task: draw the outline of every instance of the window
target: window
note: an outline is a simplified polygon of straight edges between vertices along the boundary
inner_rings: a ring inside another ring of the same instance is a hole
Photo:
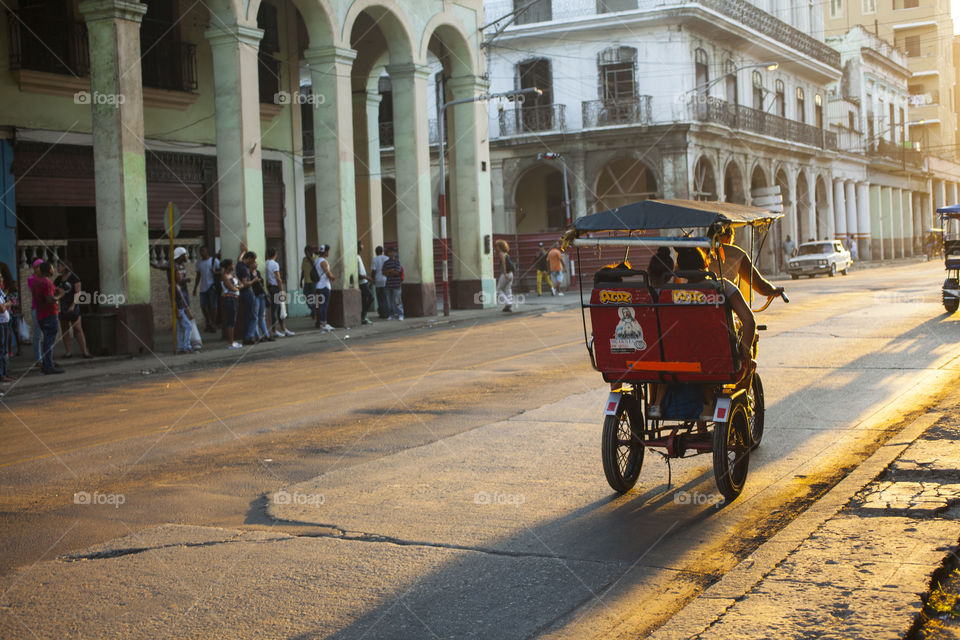
[[[699,93],[708,93],[707,85],[709,81],[708,59],[706,51],[699,47],[695,52],[695,87]]]
[[[551,0],[514,0],[514,11],[521,11],[517,16],[516,23],[519,25],[550,21],[552,18]],[[525,10],[524,5],[529,5]]]
[[[637,54],[636,49],[629,47],[615,47],[602,51],[598,57],[601,87],[601,97],[605,102],[634,99],[637,95],[636,76],[636,62]]]
[[[855,112],[851,110],[848,113],[848,126],[850,130],[856,131],[857,127],[856,126],[856,117]]]
[[[520,109],[522,130],[526,131],[537,130],[548,130],[553,128],[552,89],[552,77],[550,61],[546,59],[541,58],[523,62],[517,65],[519,89],[536,88],[541,90],[541,95],[528,96]]]
[[[764,91],[762,74],[758,71],[754,71],[752,75],[753,91],[753,108],[762,111],[763,109],[763,93]]]
[[[797,87],[796,92],[796,120],[802,123],[805,123],[805,95],[802,87]]]
[[[597,0],[597,14],[616,12],[621,11],[634,10],[638,8],[637,0]]]
[[[862,14],[872,14],[876,12],[876,0],[862,0]]]
[[[909,57],[917,57],[921,56],[921,37],[916,35],[914,36],[908,36],[904,38],[904,53]]]
[[[823,102],[821,94],[815,94],[815,126],[820,129],[824,128],[823,127]]]
[[[778,116],[786,118],[785,105],[785,87],[782,80],[777,80],[775,84],[776,106],[776,112]]]
[[[728,60],[725,65],[726,79],[726,93],[727,101],[732,104],[739,105],[738,83],[737,70],[735,64],[732,60]]]
[[[830,0],[830,17],[833,18],[839,17],[843,12],[843,0]]]
[[[891,141],[895,143],[897,142],[897,129],[895,119],[895,105],[891,103],[889,106],[889,112],[891,132]]]

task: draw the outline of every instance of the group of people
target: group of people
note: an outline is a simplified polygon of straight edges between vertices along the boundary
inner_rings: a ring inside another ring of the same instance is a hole
[[[364,245],[360,240],[357,244],[357,256],[358,282],[361,295],[361,323],[365,325],[373,324],[368,315],[376,301],[378,316],[382,319],[404,320],[402,285],[404,278],[404,271],[399,259],[398,249],[394,247],[385,251],[381,245],[376,247],[369,274],[362,257]],[[317,247],[307,245],[304,250],[304,256],[301,263],[300,286],[316,327],[328,331],[334,328],[326,321],[332,283],[335,279],[329,264],[330,247],[322,244]]]
[[[537,272],[537,295],[541,297],[543,282],[547,282],[553,296],[563,296],[562,285],[564,281],[564,269],[563,258],[559,242],[555,242],[548,252],[543,242],[538,242],[539,251],[534,260],[534,266]],[[499,263],[500,271],[497,281],[497,304],[504,304],[502,312],[512,312],[513,298],[512,288],[516,277],[517,265],[510,255],[509,243],[502,239],[496,240],[497,259]]]
[[[9,359],[21,353],[21,344],[32,341],[34,360],[43,374],[62,374],[63,370],[54,359],[53,350],[59,336],[63,344],[64,352],[62,358],[73,358],[72,335],[83,358],[93,358],[87,346],[81,320],[82,285],[80,279],[66,260],[48,261],[38,258],[32,262],[32,273],[28,279],[28,286],[31,296],[31,312],[28,320],[21,306],[18,284],[7,264],[0,262],[0,383],[12,381],[9,371]]]

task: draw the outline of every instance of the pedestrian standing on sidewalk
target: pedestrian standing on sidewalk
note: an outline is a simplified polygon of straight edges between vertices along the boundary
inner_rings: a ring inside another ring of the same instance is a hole
[[[267,316],[269,312],[268,307],[267,292],[262,275],[259,270],[254,270],[254,277],[252,281],[252,289],[256,299],[256,337],[257,341],[275,341],[268,327]]]
[[[222,289],[221,312],[221,322],[228,341],[228,349],[237,349],[243,346],[234,339],[234,332],[238,310],[239,282],[236,276],[233,261],[229,259],[224,259],[221,265],[221,285]]]
[[[200,251],[200,259],[196,263],[196,278],[193,293],[195,298],[199,290],[201,310],[205,320],[205,332],[216,333],[218,301],[219,293],[218,279],[216,275],[220,268],[220,262],[216,257],[210,256],[207,246],[201,246]]]
[[[296,334],[285,327],[285,320],[281,315],[281,309],[286,300],[286,295],[283,281],[277,259],[277,252],[276,248],[270,248],[267,253],[266,270],[266,277],[271,315],[270,329],[274,337],[292,336]]]
[[[2,271],[0,271],[0,383],[12,382],[13,378],[8,375],[8,368],[7,363],[10,350],[12,319],[11,307],[13,306],[6,295],[7,285]]]
[[[327,323],[327,312],[331,290],[331,286],[332,282],[335,278],[330,270],[329,263],[327,259],[329,254],[329,245],[321,244],[318,248],[317,253],[317,257],[314,264],[314,269],[319,278],[316,284],[315,294],[317,297],[317,313],[315,323],[315,327],[327,331],[331,331],[335,328]]]
[[[35,278],[31,292],[36,304],[37,317],[39,326],[43,339],[41,372],[46,375],[51,374],[62,374],[63,370],[56,366],[53,357],[53,348],[57,338],[58,326],[59,299],[63,294],[63,290],[58,290],[53,284],[54,266],[49,262],[44,262],[39,265],[39,277]]]
[[[796,244],[788,234],[784,240],[782,248],[784,256],[784,264],[786,265],[789,259],[795,255],[796,249]]]
[[[509,255],[509,245],[505,240],[501,239],[496,242],[497,253],[500,265],[500,273],[497,283],[497,293],[498,303],[504,303],[503,312],[512,312],[512,304],[513,300],[512,287],[516,269],[515,265]]]
[[[176,354],[190,353],[194,351],[191,340],[193,325],[193,316],[186,296],[181,288],[177,287],[175,290],[176,299],[177,321],[176,333],[177,337]]]
[[[382,319],[387,319],[391,317],[391,312],[386,292],[387,277],[383,273],[383,266],[389,259],[382,246],[375,247],[375,255],[371,265],[371,269],[374,281],[378,311],[378,316]]]
[[[5,293],[7,308],[11,315],[9,327],[10,331],[7,344],[7,352],[8,356],[20,356],[21,342],[18,332],[22,319],[20,313],[19,295],[17,283],[6,263],[0,262],[0,279],[2,282],[0,289]]]
[[[542,284],[545,279],[549,286],[550,282],[549,267],[547,258],[548,254],[543,242],[538,242],[539,251],[534,260],[534,265],[537,272],[537,293],[538,297],[542,295]]]
[[[357,249],[358,271],[358,278],[362,304],[361,313],[361,323],[365,325],[374,324],[368,319],[367,315],[373,302],[374,296],[372,292],[370,283],[361,254],[364,247],[362,241],[358,241]]]
[[[34,363],[41,366],[42,354],[42,332],[40,328],[37,313],[37,300],[32,294],[35,282],[41,277],[39,268],[43,264],[44,260],[37,258],[32,264],[33,274],[28,277],[28,288],[31,292],[31,311],[33,324],[32,327],[32,344],[34,355]]]
[[[239,312],[244,320],[244,337],[243,344],[248,345],[255,344],[255,339],[257,332],[257,301],[253,290],[254,278],[254,271],[256,270],[257,256],[255,252],[245,250],[245,245],[241,243],[241,258],[236,265],[236,277],[239,282]]]
[[[313,271],[313,267],[315,260],[315,253],[314,249],[311,245],[307,245],[304,250],[304,257],[301,263],[301,268],[300,285],[307,305],[310,312],[310,317],[315,319],[316,315],[315,288],[316,278]]]
[[[562,254],[559,247],[559,242],[555,242],[552,246],[547,258],[550,271],[551,289],[552,295],[556,295],[563,296],[564,294],[561,288],[564,281],[564,270]]]
[[[55,287],[63,291],[60,303],[59,319],[63,344],[65,352],[64,358],[72,358],[70,339],[71,329],[84,359],[94,357],[88,352],[81,321],[81,311],[76,297],[81,291],[81,282],[79,278],[72,270],[67,261],[62,260],[57,264],[60,274],[54,282]]]
[[[391,312],[390,319],[404,320],[404,310],[402,300],[403,267],[399,260],[398,249],[394,248],[389,250],[390,257],[383,265],[383,272],[386,278],[386,284],[385,286],[387,303]]]

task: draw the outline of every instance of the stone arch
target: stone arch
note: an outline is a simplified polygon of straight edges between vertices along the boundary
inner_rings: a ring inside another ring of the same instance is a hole
[[[405,12],[398,6],[394,0],[357,0],[350,8],[344,20],[341,32],[341,41],[346,42],[353,42],[355,38],[354,28],[361,15],[365,14],[373,19],[374,25],[382,34],[389,52],[391,64],[397,64],[414,62],[422,64],[425,60],[414,56],[414,43],[419,41],[414,36],[411,28],[404,18]]]
[[[448,13],[434,15],[426,25],[418,53],[421,60],[426,60],[429,51],[434,44],[434,38],[442,42],[450,54],[449,58],[451,63],[449,71],[451,76],[475,75],[479,74],[477,55],[470,37],[459,22]],[[438,54],[442,61],[442,56]]]
[[[810,229],[809,218],[811,204],[809,193],[809,183],[804,171],[800,170],[797,175],[796,182],[796,191],[795,208],[797,227],[797,244],[808,241],[810,232],[816,231]]]
[[[692,181],[691,198],[697,200],[714,201],[718,200],[718,196],[715,170],[712,162],[706,154],[701,154],[694,166]]]
[[[596,212],[602,211],[639,201],[657,197],[659,190],[657,178],[653,170],[641,160],[629,157],[619,157],[606,162],[599,171],[595,181]]]
[[[744,181],[742,172],[739,163],[735,160],[730,160],[727,164],[724,173],[724,201],[733,203],[742,204],[746,204],[746,198],[744,190]]]

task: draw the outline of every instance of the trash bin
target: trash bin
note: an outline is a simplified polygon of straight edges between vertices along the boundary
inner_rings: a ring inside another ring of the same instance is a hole
[[[116,354],[116,313],[87,313],[82,315],[82,324],[88,349],[93,356],[111,356]]]

